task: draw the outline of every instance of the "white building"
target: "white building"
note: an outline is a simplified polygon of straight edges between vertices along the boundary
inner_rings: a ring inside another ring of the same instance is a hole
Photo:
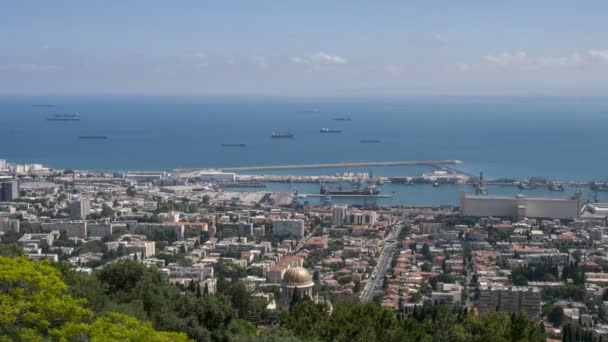
[[[71,204],[70,211],[70,218],[73,220],[85,220],[90,212],[90,202],[88,198],[84,197],[80,197],[74,199]]]
[[[346,217],[346,224],[351,225],[375,225],[377,217],[376,216],[376,212],[372,211],[354,211],[348,213]]]
[[[292,219],[278,219],[273,221],[273,234],[271,235],[278,236],[289,236],[289,235],[297,237],[303,237],[305,231],[304,224],[304,220]]]
[[[0,232],[8,232],[10,231],[18,233],[20,232],[20,222],[19,220],[4,218],[0,218]]]
[[[332,208],[332,224],[335,225],[340,225],[344,224],[346,217],[347,209],[347,205],[334,205]]]
[[[567,219],[575,219],[579,217],[581,205],[579,196],[570,199],[548,198],[531,198],[520,195],[514,197],[506,196],[468,195],[461,191],[460,212],[462,216],[479,217],[491,217],[534,218]]]
[[[107,224],[102,223],[96,224],[98,223],[91,223],[87,225],[87,232],[90,237],[104,237],[109,236],[112,234],[113,230],[113,226],[111,223]]]
[[[58,221],[60,222],[42,223],[42,229],[45,231],[54,231],[54,230],[65,233],[68,237],[72,237],[87,238],[87,221],[79,221],[75,222],[69,221],[64,222],[62,221]]]

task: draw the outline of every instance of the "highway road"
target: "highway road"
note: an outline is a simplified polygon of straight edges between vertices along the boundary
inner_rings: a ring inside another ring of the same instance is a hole
[[[383,249],[372,274],[372,276],[368,279],[364,288],[360,293],[360,299],[362,303],[366,303],[372,301],[376,292],[382,288],[384,277],[390,266],[396,247],[396,243],[395,239],[399,236],[402,228],[402,223],[398,222],[393,230],[383,241]]]

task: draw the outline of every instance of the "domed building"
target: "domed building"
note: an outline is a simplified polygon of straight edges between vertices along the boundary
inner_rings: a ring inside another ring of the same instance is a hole
[[[279,308],[288,308],[295,294],[298,298],[303,299],[307,297],[311,299],[313,298],[312,290],[315,284],[309,271],[302,267],[295,267],[287,270],[285,273],[281,283],[281,291],[279,301]]]

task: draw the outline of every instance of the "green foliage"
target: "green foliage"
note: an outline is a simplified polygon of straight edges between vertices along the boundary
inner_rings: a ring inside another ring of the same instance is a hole
[[[424,272],[430,272],[432,269],[432,264],[428,262],[424,262],[421,266],[421,271]]]
[[[344,305],[336,307],[331,314],[325,306],[308,301],[303,301],[294,306],[289,312],[283,312],[280,318],[281,327],[288,329],[302,339],[317,339],[321,341],[466,341],[539,341],[544,341],[546,338],[538,323],[523,314],[512,315],[500,312],[491,312],[480,317],[467,314],[466,310],[455,309],[451,311],[445,307],[433,306],[425,306],[421,308],[415,308],[413,313],[399,319],[393,313],[374,304],[358,305]]]
[[[12,231],[7,231],[9,232],[5,232],[1,237],[0,242],[3,245],[13,244],[17,244],[19,239],[23,236],[23,234]]]
[[[172,342],[191,341],[185,334],[173,332],[159,332],[154,329],[151,323],[147,322],[141,322],[133,318],[126,315],[115,313],[109,313],[108,315],[99,318],[90,324],[69,323],[59,329],[52,332],[53,337],[61,341],[87,340],[110,341],[147,341]]]
[[[421,253],[425,259],[426,260],[432,260],[432,257],[429,245],[426,243],[424,243],[421,250]]]
[[[555,307],[548,313],[547,317],[548,319],[554,326],[559,327],[561,326],[564,320],[564,313],[562,308],[560,307]]]
[[[562,299],[566,299],[578,301],[583,301],[585,298],[585,289],[584,285],[563,285],[565,286],[551,287],[545,288],[543,291],[543,299],[548,300]]]
[[[16,257],[23,256],[24,252],[22,248],[15,244],[0,244],[0,256],[9,257]]]
[[[528,281],[555,281],[558,277],[558,271],[557,267],[551,264],[548,259],[548,261],[541,264],[535,265],[531,265],[523,267],[517,267],[512,270],[512,278],[514,285],[527,285]]]
[[[57,328],[70,321],[78,321],[90,317],[91,313],[80,306],[82,302],[75,299],[67,293],[67,287],[60,278],[60,273],[47,262],[32,262],[25,258],[12,258],[0,257],[0,336],[5,336],[16,339],[20,336],[27,335],[47,335],[51,329]]]
[[[190,213],[194,213],[198,211],[199,207],[196,203],[178,202],[169,202],[167,203],[158,203],[156,213],[164,213],[174,211]]]
[[[51,339],[61,341],[86,340],[100,340],[104,341],[117,340],[174,341],[188,341],[187,335],[180,333],[166,333],[155,331],[150,323],[143,323],[132,317],[111,313],[95,317],[93,312],[84,306],[86,300],[73,298],[71,290],[62,279],[63,274],[69,275],[72,282],[80,281],[77,275],[71,274],[69,266],[61,263],[54,266],[48,261],[34,262],[22,257],[16,258],[0,257],[0,341],[43,341]]]

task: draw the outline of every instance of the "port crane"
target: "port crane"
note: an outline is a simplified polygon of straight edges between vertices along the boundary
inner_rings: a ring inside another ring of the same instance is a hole
[[[480,174],[479,179],[476,185],[476,194],[481,195],[487,195],[488,193],[486,187],[485,189],[485,184],[483,176],[483,171],[480,171]]]

